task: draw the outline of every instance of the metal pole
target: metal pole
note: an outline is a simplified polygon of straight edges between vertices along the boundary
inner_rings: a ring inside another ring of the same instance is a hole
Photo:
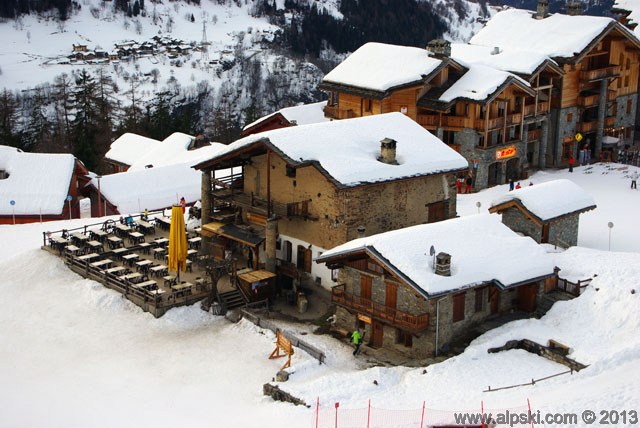
[[[15,225],[16,224],[15,219],[15,205],[12,209],[13,225]]]
[[[98,188],[98,217],[102,217],[102,213],[101,196],[101,189],[100,182],[101,176],[97,176]]]
[[[422,412],[420,428],[423,428],[424,426],[424,421],[425,409],[426,401],[423,401],[423,405]]]
[[[370,399],[369,399],[368,403],[368,407],[367,424],[367,428],[371,427],[370,426],[370,416],[371,410]]]
[[[69,214],[69,218],[71,221],[72,217],[71,206],[71,202],[69,199],[68,204]]]

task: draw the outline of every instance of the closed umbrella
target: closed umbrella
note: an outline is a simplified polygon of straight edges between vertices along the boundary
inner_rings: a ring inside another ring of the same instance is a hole
[[[186,267],[187,253],[188,249],[184,217],[181,206],[173,206],[170,227],[168,258],[168,271],[177,271],[177,276],[179,279],[179,272],[181,268],[184,273]]]

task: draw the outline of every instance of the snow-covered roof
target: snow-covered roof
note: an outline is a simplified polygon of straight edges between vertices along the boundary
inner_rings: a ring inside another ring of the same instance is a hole
[[[532,16],[534,12],[517,9],[507,9],[496,14],[469,42],[474,45],[480,45],[490,47],[498,47],[502,49],[511,51],[524,50],[535,52],[554,58],[570,58],[582,51],[611,24],[616,22],[611,18],[580,15],[571,16],[557,13],[542,19],[536,19]]]
[[[125,133],[114,141],[111,145],[109,151],[105,154],[105,158],[128,165],[132,165],[143,156],[151,151],[159,141],[131,133]]]
[[[394,87],[420,81],[438,67],[443,61],[429,56],[429,52],[425,49],[370,42],[363,45],[325,76],[322,82],[349,86],[376,91],[383,92]]]
[[[295,121],[297,125],[304,125],[329,121],[329,119],[325,117],[323,108],[327,105],[327,101],[320,102],[284,108],[260,118],[244,127],[243,130],[246,130],[270,118],[279,113],[288,121],[291,123]]]
[[[153,210],[167,207],[178,202],[180,197],[184,197],[189,204],[201,198],[201,173],[190,168],[191,163],[183,163],[157,167],[135,171],[130,171],[102,176],[100,183],[101,194],[123,214],[143,211],[145,209]],[[97,188],[97,179],[93,177],[91,184]]]
[[[321,261],[350,252],[366,250],[386,264],[393,271],[430,296],[436,295],[495,281],[505,287],[552,274],[555,268],[552,258],[531,238],[518,235],[501,222],[499,216],[487,214],[479,214],[439,222],[414,226],[354,240],[324,252],[317,260]],[[451,277],[436,275],[433,268],[433,258],[429,254],[432,245],[437,253],[444,252],[451,255]]]
[[[491,208],[498,206],[511,201],[518,201],[529,211],[541,220],[546,221],[568,214],[595,208],[596,204],[594,198],[578,185],[571,181],[566,179],[560,179],[521,188],[510,192],[492,201]]]
[[[468,167],[468,161],[414,121],[398,112],[351,119],[277,129],[248,136],[231,144],[212,159],[195,167],[201,167],[235,151],[260,141],[270,145],[290,160],[294,165],[312,161],[318,162],[322,170],[342,186],[350,187],[366,183],[387,181],[407,177],[433,174],[459,170]],[[396,139],[397,165],[386,164],[376,160],[380,153],[380,141],[386,138]]]
[[[497,54],[494,47],[469,44],[453,43],[451,46],[451,57],[461,64],[480,64],[492,67],[500,70],[527,75],[531,74],[546,61],[549,60],[553,63],[556,63],[547,56],[538,52],[526,50],[526,48],[522,48],[518,50],[502,50],[498,48]]]
[[[75,157],[70,154],[50,154],[28,153],[22,152],[12,147],[0,146],[0,169],[8,173],[8,177],[0,180],[0,215],[39,215],[57,215],[62,213],[75,167]],[[15,205],[10,205],[11,200],[15,201]]]
[[[504,84],[510,79],[517,81],[522,85],[526,87],[530,87],[529,83],[514,74],[483,65],[473,64],[464,75],[440,96],[439,101],[449,102],[458,98],[465,98],[479,101],[484,100],[496,91],[500,86]]]

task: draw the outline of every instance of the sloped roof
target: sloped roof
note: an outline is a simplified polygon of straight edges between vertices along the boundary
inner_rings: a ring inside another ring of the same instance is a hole
[[[110,149],[105,155],[105,158],[127,165],[131,165],[151,151],[159,141],[131,133],[125,133],[118,138],[111,144]]]
[[[469,44],[455,43],[451,45],[452,52],[451,57],[463,64],[479,64],[491,67],[496,69],[524,75],[531,75],[541,66],[547,61],[556,66],[558,64],[546,55],[539,52],[530,51],[525,47],[521,47],[517,50],[506,50],[498,48],[497,54],[494,47]]]
[[[610,18],[579,15],[572,16],[557,13],[542,19],[533,18],[534,12],[520,9],[508,9],[498,13],[470,40],[469,44],[491,47],[499,47],[504,50],[513,51],[525,50],[535,52],[557,59],[568,59],[578,55],[611,26],[619,29],[635,39],[632,33]]]
[[[560,179],[521,188],[510,192],[492,201],[490,209],[492,212],[499,210],[501,206],[513,201],[517,201],[521,206],[543,222],[546,222],[568,214],[582,212],[596,208],[596,203],[594,198],[578,185],[571,181],[564,179]]]
[[[390,113],[365,117],[291,127],[268,131],[248,136],[231,144],[218,155],[193,167],[200,169],[207,168],[219,164],[226,159],[231,159],[252,146],[265,145],[279,154],[292,166],[315,165],[339,187],[352,187],[364,184],[388,181],[415,176],[420,176],[455,171],[468,168],[468,162],[463,157],[415,122],[401,113]],[[380,152],[380,141],[386,138],[395,139],[398,165],[385,164],[377,160]]]
[[[503,287],[507,287],[554,274],[554,261],[532,238],[520,236],[501,223],[499,216],[487,214],[478,214],[434,223],[419,225],[356,239],[324,252],[316,261],[324,262],[354,253],[365,251],[425,296],[430,297],[493,282]],[[433,259],[429,254],[432,245],[437,253],[444,252],[451,255],[451,276],[447,277],[434,274]]]
[[[323,108],[327,105],[327,101],[320,102],[284,108],[268,115],[262,117],[244,127],[242,131],[247,130],[261,123],[279,113],[290,123],[294,122],[298,125],[304,125],[329,121],[330,119],[325,117]]]
[[[429,52],[425,49],[370,42],[360,47],[324,77],[323,82],[348,86],[380,92],[384,92],[392,88],[412,83],[418,83],[442,64],[441,60],[429,56]]]
[[[512,82],[530,90],[530,84],[514,74],[483,65],[473,64],[466,73],[439,97],[439,101],[446,102],[450,102],[456,99],[463,98],[478,101],[483,101],[492,95],[501,87]]]
[[[62,213],[73,175],[76,161],[72,154],[47,154],[22,152],[12,147],[0,146],[0,168],[10,175],[5,179],[0,179],[0,215],[40,215],[58,215]],[[11,200],[16,201],[15,205],[10,205]]]

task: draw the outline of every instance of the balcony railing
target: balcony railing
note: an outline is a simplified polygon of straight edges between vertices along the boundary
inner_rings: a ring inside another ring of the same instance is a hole
[[[386,322],[391,325],[406,331],[415,332],[419,332],[425,330],[429,325],[429,314],[414,315],[398,310],[394,308],[379,304],[368,299],[346,292],[344,284],[332,287],[332,303],[338,304],[347,308],[355,310],[361,313]]]
[[[580,71],[580,79],[588,81],[600,80],[604,78],[616,76],[620,74],[620,69],[621,69],[619,65],[612,66],[606,67],[592,70]]]
[[[524,111],[525,117],[533,116],[537,114],[539,115],[548,113],[549,109],[549,103],[547,102],[539,102],[537,106],[537,110],[535,104],[527,105],[525,107]]]
[[[471,122],[473,120],[465,116],[449,116],[443,115],[441,121],[441,127],[447,127],[462,128],[466,126],[467,122]],[[417,121],[420,125],[428,127],[437,127],[439,123],[440,117],[437,115],[426,115],[422,114],[417,116]]]
[[[421,126],[432,127],[437,127],[439,122],[439,116],[437,115],[432,115],[418,114],[417,117],[417,123],[421,125]]]
[[[582,96],[578,97],[577,101],[579,106],[585,107],[589,107],[598,105],[600,96],[598,95],[600,94],[594,94],[596,95]]]
[[[503,128],[505,121],[503,116],[495,118],[490,118],[487,123],[487,119],[477,119],[475,122],[475,128],[483,130],[486,126],[490,130],[494,129]],[[522,120],[522,113],[513,113],[506,116],[506,122],[507,126],[515,124],[519,124]]]
[[[529,130],[527,134],[527,138],[529,142],[530,141],[540,140],[541,136],[541,129],[535,129],[533,130]]]
[[[339,119],[355,118],[357,116],[354,111],[350,109],[348,110],[340,110],[338,104],[333,106],[325,106],[324,109],[325,116],[330,118]]]
[[[588,122],[581,122],[576,125],[576,127],[578,131],[583,133],[595,131],[597,128],[597,121],[590,121]]]

